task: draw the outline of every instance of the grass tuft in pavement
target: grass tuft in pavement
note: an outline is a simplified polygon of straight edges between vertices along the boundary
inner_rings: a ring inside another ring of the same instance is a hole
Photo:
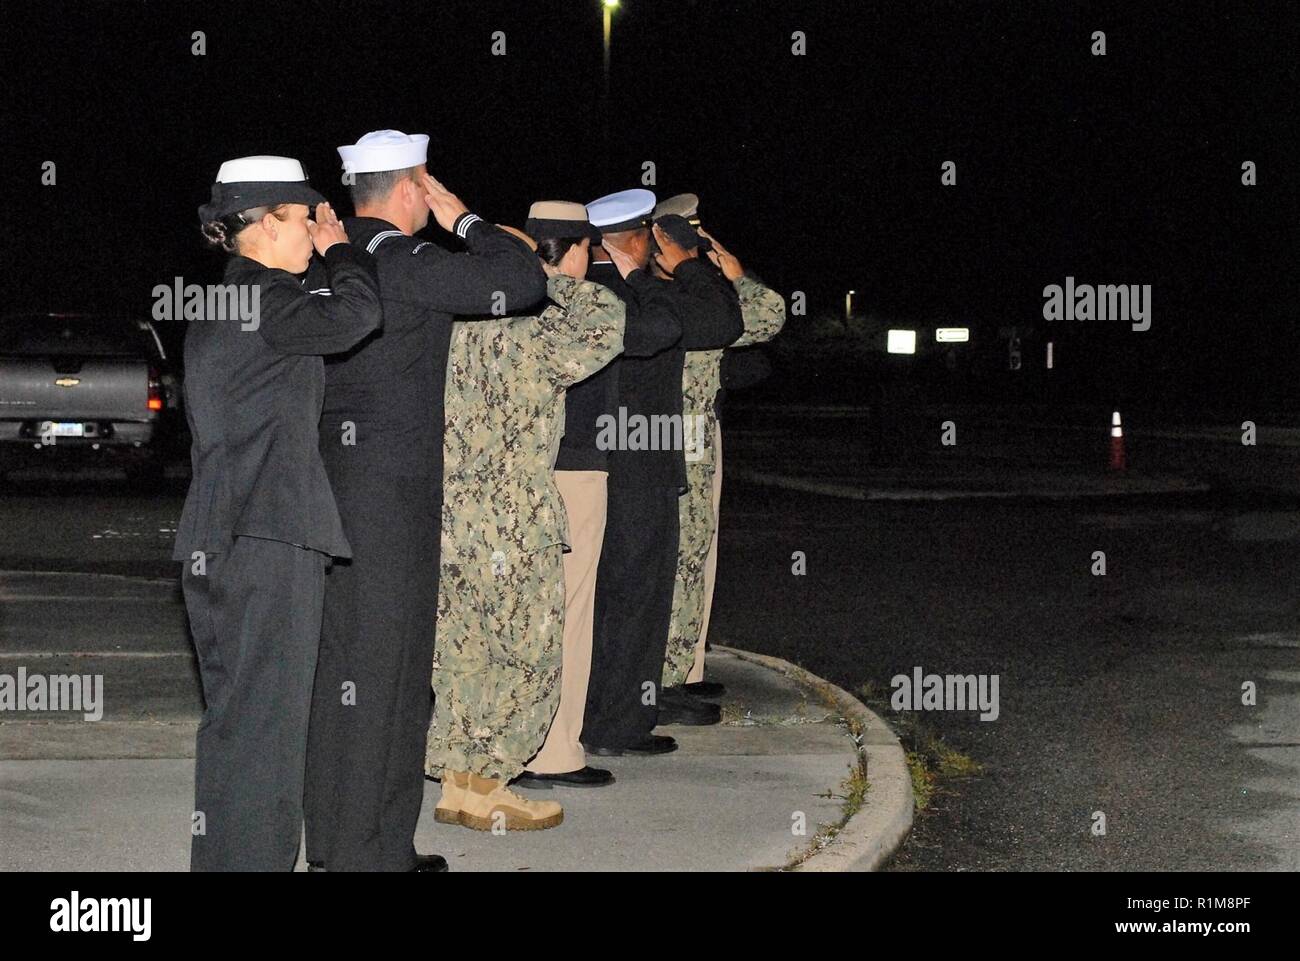
[[[837,791],[829,791],[817,797],[842,800],[841,817],[837,824],[821,824],[808,846],[803,851],[793,854],[784,869],[793,869],[827,847],[835,838],[852,817],[862,808],[870,788],[868,777],[868,759],[863,741],[865,732],[860,720],[843,716],[840,712],[840,706],[830,688],[815,684],[811,690],[831,713],[824,719],[833,720],[845,727],[855,746],[856,758],[848,767],[848,774]],[[804,691],[805,701],[808,694]]]
[[[903,746],[911,777],[917,812],[924,811],[930,805],[936,790],[945,779],[977,776],[983,773],[982,765],[969,756],[957,750],[926,729],[915,713],[890,711],[887,697],[876,682],[868,681],[861,684],[856,692],[863,701],[883,716],[889,716],[891,725]]]

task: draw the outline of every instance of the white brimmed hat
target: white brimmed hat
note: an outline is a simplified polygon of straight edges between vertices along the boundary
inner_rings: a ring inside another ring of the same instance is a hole
[[[400,170],[419,166],[426,163],[429,138],[426,134],[409,135],[397,130],[381,130],[370,132],[362,136],[355,144],[337,147],[345,170],[354,173],[364,173]]]

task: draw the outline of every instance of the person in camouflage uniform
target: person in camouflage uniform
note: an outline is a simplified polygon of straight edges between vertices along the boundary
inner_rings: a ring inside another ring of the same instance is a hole
[[[483,829],[538,829],[555,826],[563,819],[558,803],[528,801],[506,788],[543,743],[558,703],[565,601],[562,555],[568,535],[565,507],[551,473],[563,429],[565,389],[603,367],[622,350],[624,304],[605,287],[585,280],[588,241],[582,240],[555,265],[544,258],[550,303],[540,315],[454,323],[445,396],[446,424],[441,570],[433,683],[436,698],[426,757],[426,773],[443,780],[443,796],[434,814],[439,821]]]
[[[674,689],[686,684],[696,660],[706,607],[705,575],[717,527],[714,498],[715,439],[719,439],[715,403],[720,387],[720,368],[724,349],[687,352],[683,375],[683,402],[684,424],[691,426],[688,439],[694,446],[687,451],[688,488],[679,501],[680,535],[669,639],[661,686]],[[700,232],[713,243],[708,255],[734,285],[739,296],[745,332],[730,346],[741,347],[768,341],[780,331],[785,321],[785,303],[780,294],[745,273],[739,261],[706,232]]]

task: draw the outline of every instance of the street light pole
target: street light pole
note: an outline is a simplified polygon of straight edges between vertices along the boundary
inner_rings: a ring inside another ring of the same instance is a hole
[[[609,87],[610,56],[612,23],[612,9],[618,5],[618,0],[604,0],[603,5],[603,64],[605,97],[608,105]]]
[[[610,101],[610,58],[612,27],[612,12],[620,0],[602,0],[603,14],[603,81],[602,124],[603,131],[602,144],[603,167],[608,168],[610,147],[610,116],[612,109]]]

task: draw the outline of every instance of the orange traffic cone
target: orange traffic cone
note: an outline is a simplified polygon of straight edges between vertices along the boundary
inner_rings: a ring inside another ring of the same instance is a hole
[[[1113,471],[1124,471],[1126,467],[1126,460],[1125,449],[1120,412],[1114,411],[1112,415],[1108,470]]]

